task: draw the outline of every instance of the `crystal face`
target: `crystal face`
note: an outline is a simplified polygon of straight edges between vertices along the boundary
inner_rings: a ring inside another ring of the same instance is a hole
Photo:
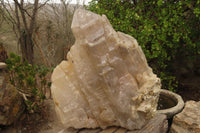
[[[158,98],[159,96],[159,90],[161,86],[159,78],[153,73],[151,68],[148,65],[144,54],[141,48],[133,37],[120,32],[116,32],[112,27],[105,15],[101,16],[85,10],[78,9],[74,15],[72,23],[72,30],[76,40],[75,44],[71,47],[70,51],[67,55],[67,61],[62,61],[54,70],[52,76],[52,84],[51,89],[54,102],[56,106],[56,111],[62,122],[66,127],[83,128],[94,128],[98,127],[105,128],[109,126],[120,126],[131,130],[134,129],[139,129],[153,117],[156,112]]]

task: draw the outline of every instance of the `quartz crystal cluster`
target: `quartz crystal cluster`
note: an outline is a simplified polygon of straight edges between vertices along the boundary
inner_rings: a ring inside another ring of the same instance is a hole
[[[109,126],[120,126],[131,130],[134,129],[140,129],[153,117],[156,111],[159,92],[161,86],[160,79],[153,73],[151,68],[148,65],[144,54],[141,48],[133,37],[120,32],[116,32],[112,27],[105,15],[101,16],[85,10],[77,9],[74,15],[71,28],[76,39],[75,43],[71,48],[67,55],[67,61],[62,61],[54,70],[52,76],[52,83],[51,90],[55,105],[56,111],[63,124],[67,127],[82,128],[94,128],[98,127],[105,128]]]

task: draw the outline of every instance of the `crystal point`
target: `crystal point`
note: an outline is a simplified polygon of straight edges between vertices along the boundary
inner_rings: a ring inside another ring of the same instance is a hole
[[[152,70],[148,65],[144,54],[141,48],[133,37],[120,32],[116,32],[112,27],[105,15],[101,16],[85,10],[78,9],[74,15],[72,25],[72,30],[76,40],[75,44],[72,46],[70,51],[67,55],[67,61],[62,61],[55,69],[52,75],[52,85],[51,89],[57,113],[63,123],[66,127],[83,128],[94,128],[98,127],[105,128],[109,126],[120,126],[131,130],[134,129],[141,129],[154,115],[156,110],[160,86],[161,88],[160,80],[152,71]]]

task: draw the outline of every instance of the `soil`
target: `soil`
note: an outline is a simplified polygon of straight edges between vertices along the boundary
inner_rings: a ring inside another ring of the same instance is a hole
[[[184,101],[185,102],[190,100],[199,101],[200,101],[200,89],[192,90],[188,90],[188,88],[182,88],[180,91],[179,89],[177,93],[182,96],[182,97]]]
[[[199,101],[200,101],[200,61],[200,55],[198,55],[197,57],[196,55],[196,60],[190,60],[186,58],[184,59],[179,59],[175,64],[175,74],[177,79],[179,83],[179,85],[178,89],[176,93],[177,93],[182,96],[182,97],[185,102],[190,100]]]
[[[184,78],[181,79],[181,83],[179,89],[177,91],[178,94],[182,96],[182,97],[185,102],[190,100],[199,101],[200,101],[200,76],[190,76],[192,77],[188,76],[190,77]]]

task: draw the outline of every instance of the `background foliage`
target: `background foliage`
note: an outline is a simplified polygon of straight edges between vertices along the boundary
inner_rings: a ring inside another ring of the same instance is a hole
[[[112,25],[116,31],[121,31],[130,35],[137,39],[145,54],[149,64],[153,69],[156,74],[161,78],[162,82],[162,88],[167,89],[174,91],[178,84],[175,75],[174,63],[185,58],[189,58],[190,60],[195,59],[196,56],[200,54],[200,0],[135,0],[116,0],[116,2],[109,0],[92,0],[88,8],[90,10],[96,13],[101,14],[105,14],[108,18]]]

